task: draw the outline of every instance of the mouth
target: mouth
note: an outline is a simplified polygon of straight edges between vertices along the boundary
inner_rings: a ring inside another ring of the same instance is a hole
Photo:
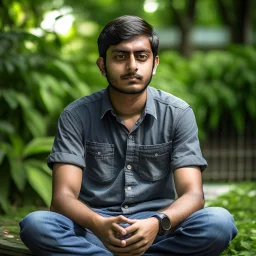
[[[143,78],[139,75],[125,75],[121,77],[123,80],[140,80]]]
[[[133,76],[128,76],[130,77],[125,77],[124,80],[137,80],[137,78]]]

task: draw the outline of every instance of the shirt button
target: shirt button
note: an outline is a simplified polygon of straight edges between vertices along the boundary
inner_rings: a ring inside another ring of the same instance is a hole
[[[132,166],[131,165],[127,165],[127,169],[130,170],[132,169]]]
[[[127,209],[128,209],[128,205],[125,205],[124,208]]]
[[[158,156],[158,153],[155,153],[155,156]]]
[[[129,187],[128,185],[127,190],[130,191],[131,189],[130,185]]]
[[[129,135],[129,139],[133,139],[133,136],[131,135]]]
[[[101,152],[97,152],[98,155],[101,155]]]

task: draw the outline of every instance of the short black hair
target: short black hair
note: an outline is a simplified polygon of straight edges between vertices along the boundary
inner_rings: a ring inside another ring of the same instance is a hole
[[[152,26],[140,17],[136,16],[125,15],[117,18],[111,21],[104,27],[99,36],[97,41],[98,45],[98,49],[100,57],[103,57],[104,61],[106,58],[106,53],[108,49],[111,45],[116,45],[120,43],[125,40],[128,40],[137,35],[144,35],[148,36],[152,51],[155,58],[158,54],[159,39]]]

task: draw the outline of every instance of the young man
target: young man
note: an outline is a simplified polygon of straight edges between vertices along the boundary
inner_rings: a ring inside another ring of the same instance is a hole
[[[198,138],[196,121],[191,107],[179,98],[148,86],[159,64],[158,49],[158,38],[149,24],[137,16],[122,16],[107,24],[98,38],[99,57],[97,63],[102,75],[106,77],[109,84],[107,88],[77,100],[65,108],[60,117],[57,132],[52,151],[48,159],[48,166],[53,169],[53,191],[51,211],[39,211],[30,214],[21,221],[21,240],[37,255],[124,255],[183,255],[210,256],[219,255],[236,235],[237,231],[230,213],[223,208],[204,208],[204,197],[202,187],[202,171],[206,168],[207,164],[201,153]]]

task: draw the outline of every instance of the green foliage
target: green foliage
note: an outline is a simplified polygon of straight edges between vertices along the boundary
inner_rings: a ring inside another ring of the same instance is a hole
[[[230,211],[234,218],[236,225],[238,229],[238,234],[235,239],[231,242],[230,246],[221,254],[224,256],[231,256],[235,255],[240,256],[252,256],[256,255],[256,206],[255,202],[256,198],[256,183],[244,183],[235,186],[233,190],[219,197],[215,200],[209,202],[206,206],[218,206],[223,207]]]
[[[245,127],[245,118],[249,116],[252,120],[256,120],[256,85],[256,75],[255,71],[256,65],[256,50],[251,47],[231,47],[229,51],[212,51],[205,53],[201,52],[197,52],[188,60],[178,54],[169,51],[160,53],[160,64],[158,69],[158,73],[154,78],[152,83],[156,87],[167,91],[187,101],[194,109],[199,127],[201,137],[204,138],[207,132],[216,128],[222,118],[227,114],[231,116],[236,130],[242,132]]]
[[[2,142],[0,146],[0,151],[3,156],[0,164],[1,168],[0,191],[0,205],[2,209],[6,212],[10,209],[9,194],[11,191],[11,181],[13,181],[17,189],[21,194],[25,189],[26,183],[28,180],[30,184],[49,207],[51,195],[51,174],[48,169],[45,165],[45,161],[39,159],[37,160],[33,159],[36,155],[41,154],[48,153],[51,149],[53,141],[53,138],[47,137],[34,139],[26,145],[24,145],[24,140],[16,134],[14,134],[9,136],[10,142]],[[5,157],[6,157],[6,161],[3,161]]]
[[[42,199],[47,206],[49,206],[51,197],[51,174],[46,165],[46,157],[50,152],[53,142],[53,136],[55,132],[58,117],[63,108],[70,102],[90,92],[87,85],[81,80],[78,73],[70,62],[59,57],[58,50],[55,44],[48,47],[48,43],[39,38],[24,32],[9,32],[7,33],[0,33],[0,103],[1,107],[0,112],[0,173],[1,177],[0,182],[0,210],[7,212],[16,199],[12,198],[16,191],[25,198],[29,196],[25,192],[28,185],[33,188]]]

